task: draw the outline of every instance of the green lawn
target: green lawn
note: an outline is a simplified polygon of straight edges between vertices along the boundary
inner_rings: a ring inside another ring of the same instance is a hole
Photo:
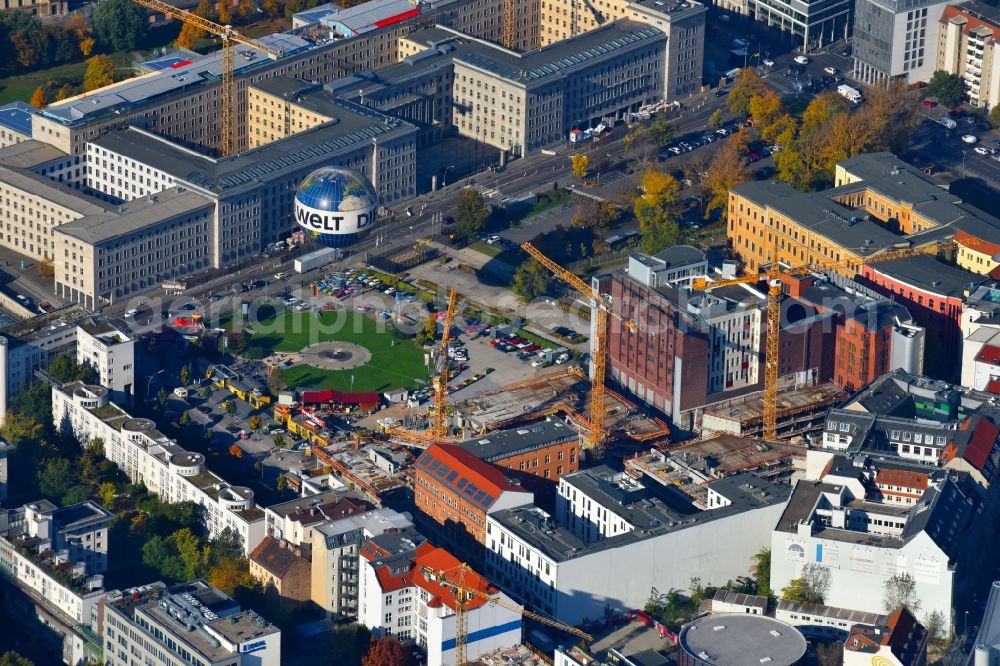
[[[26,74],[0,79],[0,105],[19,100],[27,103],[38,86],[49,84],[49,90],[53,92],[63,85],[67,83],[77,89],[82,85],[86,63],[80,62],[62,65]],[[118,70],[120,78],[127,78],[133,74],[131,66],[131,53],[116,53],[111,56]]]
[[[468,247],[490,257],[497,257],[503,250],[502,248],[488,244],[484,241],[478,240],[470,244]]]
[[[344,391],[351,390],[351,376],[354,376],[353,391],[383,391],[398,387],[417,388],[429,374],[423,362],[424,351],[411,340],[401,335],[388,325],[356,312],[342,311],[338,312],[322,312],[319,320],[313,313],[285,312],[276,324],[274,318],[265,319],[255,324],[255,333],[247,345],[277,351],[298,351],[309,344],[334,340],[356,343],[368,349],[373,356],[365,366],[347,370],[329,371],[303,365],[293,367],[285,371],[289,386],[304,388],[331,388]]]

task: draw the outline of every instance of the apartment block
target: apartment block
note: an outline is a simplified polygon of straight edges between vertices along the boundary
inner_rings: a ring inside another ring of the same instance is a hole
[[[1000,37],[1000,12],[997,7],[973,0],[966,3],[946,5],[940,15],[936,69],[957,75],[963,79],[970,104],[988,110],[1000,102],[1000,46],[997,41]]]
[[[0,328],[0,369],[6,380],[0,382],[0,421],[6,417],[10,398],[35,380],[35,371],[45,369],[56,356],[65,354],[75,358],[78,363],[87,363],[97,371],[100,383],[111,391],[111,397],[122,404],[130,404],[135,393],[134,341],[121,324],[91,313],[79,305],[71,305]]]
[[[67,664],[77,666],[100,657],[100,648],[95,642],[90,628],[99,600],[104,595],[102,574],[107,568],[108,527],[113,515],[95,502],[88,501],[64,507],[57,507],[47,500],[40,500],[2,513],[3,527],[0,539],[0,574],[4,604],[11,620],[24,625]]]
[[[209,536],[215,538],[227,528],[239,535],[245,554],[249,555],[265,536],[264,510],[256,506],[253,491],[248,487],[230,485],[208,470],[204,455],[187,451],[157,430],[154,421],[142,418],[134,418],[110,401],[108,389],[74,382],[52,388],[53,422],[58,428],[65,420],[75,436],[82,444],[97,438],[103,440],[106,457],[123,471],[133,483],[143,483],[149,491],[170,503],[190,501],[202,506],[204,520]]]
[[[531,478],[546,480],[553,484],[564,474],[575,472],[579,467],[580,436],[577,430],[558,418],[548,417],[543,420],[516,428],[491,432],[486,435],[459,443],[460,447],[481,460],[513,472],[527,485],[531,485]]]
[[[413,527],[411,516],[407,513],[400,513],[386,507],[327,521],[315,528],[311,544],[311,600],[326,611],[340,618],[357,617],[359,612],[359,553],[362,546],[367,540],[383,534],[404,531]]]
[[[279,666],[281,662],[281,631],[251,609],[242,609],[240,604],[202,579],[169,587],[159,583],[107,593],[100,603],[100,626],[104,649],[102,662],[108,666],[129,666],[135,663],[153,663],[165,666]]]
[[[826,46],[833,42],[847,38],[850,34],[852,27],[851,17],[852,3],[841,0],[827,0],[804,2],[793,0],[749,0],[748,5],[754,18],[772,28],[788,34],[804,53]]]
[[[403,640],[413,640],[427,652],[427,663],[445,666],[456,666],[455,655],[456,611],[460,598],[453,585],[460,580],[475,593],[460,599],[464,603],[466,628],[466,658],[472,660],[500,649],[513,647],[521,642],[522,618],[518,605],[489,580],[470,568],[461,574],[462,562],[446,550],[434,546],[413,531],[387,533],[369,540],[362,546],[358,617],[358,621],[378,634],[392,634]]]
[[[304,553],[301,546],[277,539],[271,536],[265,536],[249,556],[249,574],[262,584],[266,591],[278,597],[283,605],[290,606],[302,605],[310,601],[311,585],[311,564],[308,547]]]
[[[649,598],[650,588],[686,590],[695,576],[708,585],[745,575],[750,556],[768,543],[770,532],[789,494],[789,487],[772,484],[745,473],[710,483],[708,493],[713,494],[712,508],[699,509],[692,498],[686,498],[659,484],[643,483],[603,465],[562,477],[558,488],[557,507],[554,516],[533,505],[492,512],[488,517],[486,574],[514,597],[569,624],[602,617],[607,608],[624,611],[642,607]]]

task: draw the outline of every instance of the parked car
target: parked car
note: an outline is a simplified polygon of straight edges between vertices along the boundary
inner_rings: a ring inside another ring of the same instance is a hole
[[[762,64],[767,67],[773,67],[775,66],[775,62],[773,60],[765,58],[766,59],[762,60]]]
[[[804,55],[794,56],[794,62],[801,65],[807,65],[810,63],[810,59]]]
[[[275,280],[281,280],[287,277],[289,273],[285,272],[279,272],[274,275]]]
[[[961,137],[962,141],[968,144],[974,144],[978,142],[978,138],[975,136],[970,134],[966,134]]]
[[[985,155],[990,154],[990,150],[982,146],[977,146],[974,148],[974,152],[981,155]]]
[[[826,66],[823,71],[827,74],[831,76],[836,76],[839,72],[840,71],[836,68],[831,66]]]

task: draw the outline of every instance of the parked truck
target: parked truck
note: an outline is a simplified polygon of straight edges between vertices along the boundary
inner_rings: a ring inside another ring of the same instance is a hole
[[[837,91],[839,94],[855,104],[859,104],[863,101],[863,97],[861,91],[846,84],[838,85]]]
[[[336,248],[325,248],[304,255],[294,260],[294,270],[299,273],[305,273],[309,271],[322,266],[332,261],[342,258],[343,254],[341,249]]]

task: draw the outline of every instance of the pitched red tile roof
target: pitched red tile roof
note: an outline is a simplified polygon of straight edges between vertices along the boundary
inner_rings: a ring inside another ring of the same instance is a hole
[[[959,429],[972,432],[962,457],[979,470],[983,470],[987,462],[1000,433],[1000,429],[988,420],[980,415],[975,415],[967,418]]]
[[[456,583],[461,579],[464,588],[476,590],[482,594],[492,596],[499,592],[498,588],[482,575],[470,569],[466,569],[463,580],[460,574],[461,562],[447,551],[441,548],[436,548],[417,556],[413,582],[453,610],[457,610],[457,596],[454,588],[447,583]],[[464,602],[466,611],[486,605],[487,601],[480,596],[474,596]],[[443,572],[444,576],[440,579],[435,575],[425,574],[425,568],[431,572]]]
[[[417,474],[425,477],[432,482],[447,487],[471,504],[477,505],[485,511],[500,497],[501,492],[527,492],[523,487],[515,483],[499,468],[484,461],[457,445],[435,444],[426,450],[416,461]]]
[[[1000,347],[988,344],[983,346],[979,353],[975,357],[976,361],[992,365],[1000,365]]]
[[[960,6],[952,5],[946,5],[939,22],[943,24],[947,24],[954,18],[960,16],[966,19],[963,29],[963,33],[967,34],[974,29],[981,27],[985,27],[994,31],[994,38],[997,38],[997,33],[996,26],[963,10]]]
[[[1000,379],[992,379],[985,388],[987,392],[995,394],[1000,395]]]
[[[876,479],[876,483],[897,486],[901,486],[913,489],[924,490],[928,489],[928,482],[929,478],[928,474],[890,468],[880,468],[877,473]]]
[[[972,235],[964,231],[956,230],[954,237],[954,241],[975,251],[981,253],[986,254],[992,257],[1000,253],[1000,245]]]
[[[271,536],[266,536],[250,555],[250,559],[277,578],[282,578],[292,571],[296,567],[310,567],[309,561],[297,554],[289,547],[282,547],[281,542]]]

